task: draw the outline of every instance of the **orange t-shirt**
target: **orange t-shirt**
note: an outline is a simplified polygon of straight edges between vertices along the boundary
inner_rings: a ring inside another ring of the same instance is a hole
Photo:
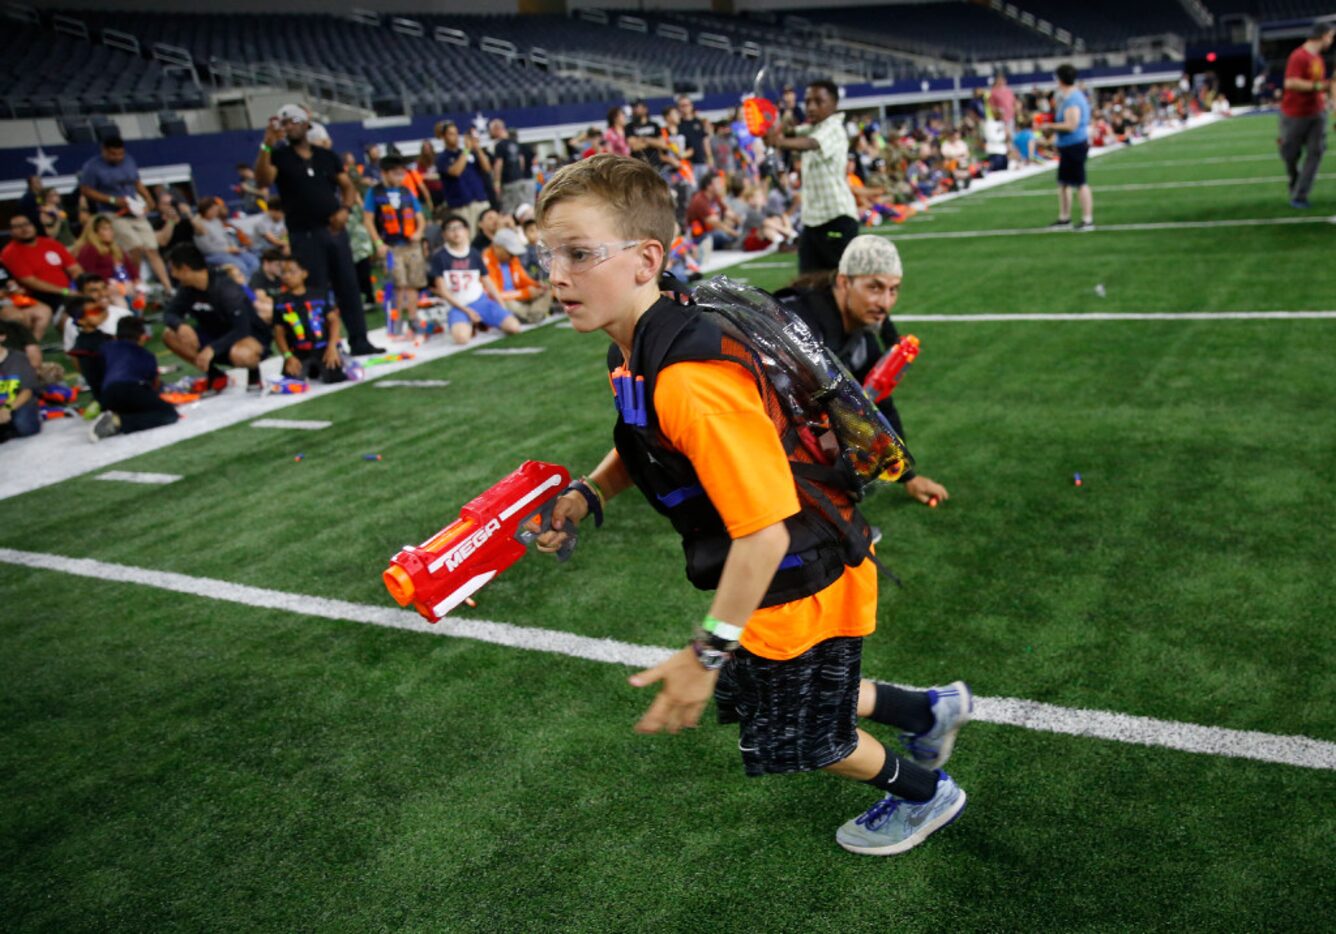
[[[653,401],[660,428],[668,443],[690,460],[706,493],[734,539],[748,535],[796,514],[800,508],[796,486],[784,449],[751,375],[743,367],[724,361],[679,362],[664,369],[658,377]],[[864,637],[875,630],[877,582],[875,565],[866,560],[816,594],[776,606],[758,609],[748,620],[740,643],[752,653],[775,660],[791,659],[830,637]]]

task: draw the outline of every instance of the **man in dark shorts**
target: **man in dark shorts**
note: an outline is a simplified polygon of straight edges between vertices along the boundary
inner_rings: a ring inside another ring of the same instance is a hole
[[[861,642],[876,629],[878,569],[868,555],[870,530],[845,488],[821,479],[795,481],[795,470],[812,466],[763,373],[752,370],[739,343],[725,339],[709,318],[660,295],[659,274],[675,228],[673,197],[659,174],[639,160],[605,153],[565,167],[543,186],[537,208],[544,265],[577,333],[603,332],[611,339],[606,362],[615,408],[614,447],[588,476],[575,480],[554,506],[552,528],[537,539],[540,551],[556,551],[565,544],[566,528],[591,514],[602,525],[605,504],[635,485],[681,535],[688,577],[698,589],[713,591],[710,607],[688,646],[630,679],[632,687],[661,686],[656,698],[635,728],[645,734],[694,727],[712,695],[722,722],[737,722],[744,769],[749,776],[820,770],[870,785],[884,797],[838,829],[835,840],[848,851],[876,856],[905,852],[954,819],[966,805],[965,793],[941,768],[972,708],[969,687],[960,681],[926,691],[907,690],[861,678]],[[860,717],[901,730],[903,756],[858,726]]]
[[[1090,103],[1084,92],[1076,87],[1078,72],[1073,65],[1064,63],[1054,72],[1058,83],[1057,101],[1054,108],[1055,120],[1043,126],[1044,133],[1057,133],[1055,143],[1060,157],[1057,178],[1059,189],[1059,217],[1049,226],[1083,231],[1093,230],[1093,196],[1086,177],[1086,164],[1089,146]],[[1081,214],[1081,221],[1073,226],[1071,216],[1073,188],[1077,190]]]
[[[276,183],[285,211],[292,255],[299,257],[310,274],[310,288],[316,292],[332,291],[348,334],[352,354],[360,356],[384,351],[369,342],[357,272],[346,227],[351,214],[361,220],[361,200],[337,153],[312,144],[308,138],[312,121],[301,106],[286,104],[268,124],[255,166],[256,182],[264,187]]]

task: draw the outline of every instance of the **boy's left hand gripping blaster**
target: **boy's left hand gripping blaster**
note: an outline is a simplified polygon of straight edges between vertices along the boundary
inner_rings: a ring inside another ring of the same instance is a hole
[[[424,618],[434,624],[520,558],[540,533],[550,528],[552,508],[571,480],[564,466],[528,460],[508,476],[462,508],[458,519],[420,546],[405,546],[393,559],[382,577],[391,595],[403,607],[411,603]],[[566,527],[567,543],[556,553],[559,561],[569,560],[578,539],[574,525]]]

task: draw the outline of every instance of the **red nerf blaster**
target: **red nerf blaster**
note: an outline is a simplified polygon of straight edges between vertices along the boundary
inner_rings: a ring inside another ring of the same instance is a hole
[[[549,524],[556,498],[563,493],[571,478],[563,466],[527,460],[517,470],[461,508],[460,517],[420,546],[405,546],[392,560],[383,577],[388,591],[400,606],[412,605],[427,621],[435,623],[523,556],[527,547]],[[568,540],[557,554],[558,560],[569,560],[576,543],[575,528],[566,529]]]
[[[910,335],[902,339],[879,359],[865,379],[864,388],[875,403],[879,403],[891,395],[904,374],[905,369],[913,362],[919,353],[920,343],[916,336]]]

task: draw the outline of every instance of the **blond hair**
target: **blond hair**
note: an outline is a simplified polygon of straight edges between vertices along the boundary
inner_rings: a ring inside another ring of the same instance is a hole
[[[103,255],[110,253],[116,263],[124,262],[124,255],[122,249],[114,239],[109,247],[104,245],[95,235],[97,229],[103,225],[112,226],[112,219],[106,214],[98,214],[93,216],[85,226],[74,245],[74,250],[76,254],[85,246],[91,246]]]
[[[640,159],[610,154],[599,154],[561,168],[544,184],[536,205],[535,216],[541,228],[546,213],[559,203],[582,198],[592,199],[608,210],[619,233],[629,239],[657,240],[666,252],[673,241],[676,216],[672,195],[666,183],[653,168]]]

